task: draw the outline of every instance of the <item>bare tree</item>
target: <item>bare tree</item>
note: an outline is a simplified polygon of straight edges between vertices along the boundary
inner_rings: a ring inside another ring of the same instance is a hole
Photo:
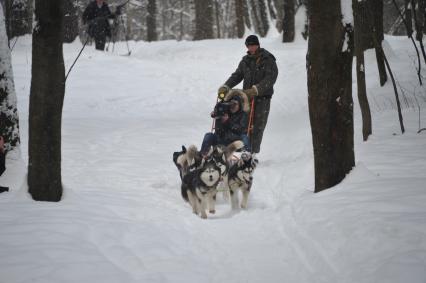
[[[284,0],[284,9],[283,30],[283,42],[293,42],[295,37],[295,5],[294,0]]]
[[[29,144],[28,181],[29,191],[34,200],[51,201],[59,201],[62,195],[61,166],[61,131],[62,111],[65,89],[63,52],[62,48],[63,30],[63,1],[57,1],[35,0],[35,15],[37,24],[33,32],[32,69],[29,115]]]
[[[254,28],[256,33],[263,37],[268,33],[269,29],[269,22],[267,14],[267,7],[265,1],[266,0],[250,0],[250,5]]]
[[[156,7],[156,0],[149,0],[148,3],[147,9],[148,13],[147,18],[147,41],[155,41],[157,40],[156,21],[157,8]]]
[[[2,6],[0,3],[0,135],[5,139],[5,147],[8,152],[18,146],[20,142],[19,135],[19,123],[17,107],[17,103],[14,85],[11,58],[11,53],[7,43],[8,42],[7,38],[5,20]]]
[[[374,33],[370,29],[368,21],[367,7],[365,1],[352,0],[352,4],[354,17],[354,40],[356,60],[357,82],[357,87],[358,99],[360,106],[362,116],[363,126],[362,130],[363,132],[363,140],[366,141],[372,132],[372,128],[371,113],[367,95],[365,76],[364,50],[368,49],[371,42],[371,37]]]
[[[238,38],[242,38],[243,37],[245,32],[244,17],[244,1],[246,0],[235,0],[235,4],[236,20],[237,34]]]
[[[63,24],[64,22],[63,33],[63,42],[68,43],[69,43],[73,42],[78,35],[79,31],[78,26],[78,16],[77,12],[76,1],[72,0],[63,0],[64,2],[64,17]]]
[[[338,184],[353,167],[355,163],[353,135],[353,111],[352,86],[353,31],[350,25],[344,27],[341,20],[342,16],[340,0],[325,0],[321,1],[310,1],[309,34],[307,61],[308,89],[309,97],[308,97],[314,156],[315,170],[315,193]],[[349,39],[345,44],[345,38]]]
[[[213,38],[213,4],[212,0],[206,0],[200,1],[194,0],[195,8],[195,29],[194,40],[210,39]]]

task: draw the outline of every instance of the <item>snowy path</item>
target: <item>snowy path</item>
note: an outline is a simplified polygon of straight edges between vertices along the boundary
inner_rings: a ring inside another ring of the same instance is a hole
[[[218,200],[217,213],[204,220],[194,216],[189,206],[181,199],[178,173],[171,160],[172,152],[179,149],[181,144],[200,144],[202,137],[212,124],[209,115],[215,99],[215,91],[235,67],[244,50],[240,40],[181,42],[137,43],[131,57],[100,53],[88,48],[68,80],[63,123],[63,180],[65,187],[64,199],[59,203],[36,203],[29,200],[25,186],[21,187],[25,166],[19,161],[9,160],[12,173],[4,177],[13,190],[7,195],[0,195],[0,253],[5,256],[0,257],[0,283],[21,282],[390,282],[419,282],[426,277],[426,228],[425,155],[426,143],[423,136],[415,134],[417,112],[406,112],[407,132],[405,136],[391,135],[398,130],[394,111],[374,112],[375,125],[381,125],[367,144],[359,143],[359,122],[356,131],[357,168],[338,188],[316,195],[311,194],[313,186],[312,150],[307,105],[305,60],[306,46],[303,42],[283,46],[278,39],[264,39],[264,46],[278,57],[280,74],[272,104],[272,109],[248,210],[233,212],[223,198]],[[26,41],[17,47],[13,58],[20,110],[24,161],[26,157],[30,46]],[[79,44],[65,45],[65,62],[70,63],[79,50]],[[369,81],[371,91],[378,102],[387,92]],[[405,54],[404,47],[396,40],[392,42],[398,56]],[[400,67],[408,69],[409,63]]]

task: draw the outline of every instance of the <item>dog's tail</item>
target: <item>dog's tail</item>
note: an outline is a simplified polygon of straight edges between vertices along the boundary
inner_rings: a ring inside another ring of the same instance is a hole
[[[187,150],[187,157],[189,161],[190,161],[194,160],[198,152],[198,150],[196,146],[194,145],[190,145]]]
[[[226,157],[228,160],[233,154],[236,151],[244,147],[244,143],[240,140],[238,140],[233,142],[226,147],[226,153],[225,151]]]

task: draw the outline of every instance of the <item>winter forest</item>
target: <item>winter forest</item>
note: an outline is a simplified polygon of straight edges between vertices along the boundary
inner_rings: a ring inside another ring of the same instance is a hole
[[[426,53],[423,41],[426,30],[426,0],[34,0],[0,0],[0,283],[45,282],[212,282],[425,283],[426,277]]]

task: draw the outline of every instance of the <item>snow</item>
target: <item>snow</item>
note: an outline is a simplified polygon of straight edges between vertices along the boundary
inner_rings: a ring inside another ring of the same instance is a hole
[[[305,61],[307,45],[303,40],[283,45],[280,37],[261,38],[261,45],[275,55],[280,71],[257,170],[247,210],[232,211],[229,204],[219,195],[215,214],[204,220],[192,214],[190,206],[180,197],[180,179],[172,160],[172,153],[183,145],[200,144],[203,136],[211,127],[210,113],[216,100],[216,90],[234,70],[244,52],[243,40],[207,40],[195,42],[130,42],[132,55],[125,58],[126,48],[124,43],[117,44],[115,54],[98,52],[88,45],[68,78],[63,113],[62,175],[65,189],[63,200],[58,203],[33,202],[30,198],[25,184],[28,135],[28,110],[31,58],[31,38],[20,38],[12,54],[21,123],[22,159],[7,159],[7,172],[0,179],[1,184],[10,186],[11,191],[0,196],[0,282],[284,282],[426,282],[426,180],[425,131],[418,135],[418,113],[414,104],[403,105],[406,134],[400,135],[391,82],[380,88],[373,50],[366,53],[366,77],[373,118],[373,134],[367,142],[362,142],[360,111],[355,105],[355,139],[356,167],[340,185],[318,194],[313,193],[313,158],[308,111]],[[407,91],[407,101],[414,101],[410,91],[416,89],[422,111],[421,118],[424,124],[425,91],[417,85],[410,44],[405,38],[386,37],[385,51],[400,83]],[[64,46],[65,61],[68,70],[82,45],[78,41]]]

